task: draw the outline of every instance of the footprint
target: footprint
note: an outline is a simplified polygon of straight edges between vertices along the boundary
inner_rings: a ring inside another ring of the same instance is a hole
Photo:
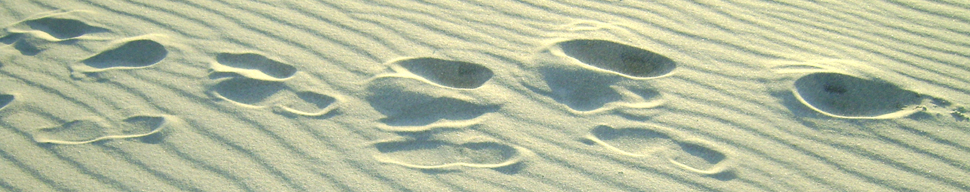
[[[511,166],[520,163],[525,155],[528,151],[522,148],[480,138],[475,138],[465,141],[455,142],[440,140],[407,140],[385,141],[373,144],[379,153],[375,158],[382,162],[400,165],[411,168],[422,169],[440,169],[464,167],[483,168],[502,168]]]
[[[173,116],[163,115],[141,115],[129,117],[120,122],[116,123],[109,122],[101,118],[90,118],[75,120],[64,124],[60,126],[39,129],[33,135],[33,139],[39,143],[66,144],[84,144],[102,140],[113,139],[140,138],[159,133],[165,127],[177,123],[178,119]]]
[[[321,116],[330,111],[332,104],[336,102],[336,98],[326,95],[314,92],[305,91],[303,92],[297,92],[296,95],[298,99],[287,100],[282,104],[278,105],[281,109],[289,113],[307,116]]]
[[[87,34],[109,32],[106,28],[95,26],[78,19],[78,13],[88,13],[84,11],[70,11],[66,12],[59,12],[45,13],[30,19],[24,20],[6,27],[0,34],[0,42],[7,44],[12,44],[21,54],[31,56],[58,44],[68,44]]]
[[[493,72],[489,69],[479,64],[465,62],[446,60],[434,58],[407,58],[392,62],[392,68],[402,72],[406,71],[425,79],[432,83],[451,88],[475,89],[481,86],[489,80],[493,76]]]
[[[89,66],[97,69],[128,68],[142,68],[157,63],[166,57],[168,52],[163,45],[155,41],[147,39],[135,39],[133,40],[128,40],[117,43],[109,48],[95,55],[82,60],[81,62]]]
[[[575,113],[594,113],[611,110],[617,108],[650,108],[658,106],[663,103],[659,93],[650,87],[649,83],[643,82],[647,80],[660,77],[670,73],[674,69],[675,65],[670,59],[652,52],[630,46],[603,40],[572,40],[556,43],[536,55],[538,64],[536,68],[545,84],[530,84],[526,81],[526,87],[539,94],[548,96],[554,100],[567,106]]]
[[[836,73],[812,73],[797,79],[794,84],[793,94],[801,103],[818,112],[833,117],[855,119],[880,119],[904,117],[919,111],[915,106],[921,104],[922,100],[920,94],[900,88],[893,84],[860,78],[848,75]]]
[[[239,76],[231,77],[220,78],[217,83],[210,88],[210,93],[213,97],[230,102],[237,105],[252,108],[274,108],[279,112],[304,116],[322,116],[336,109],[332,104],[336,102],[337,98],[323,94],[311,91],[294,91],[286,82],[280,81],[270,81],[254,79]]]
[[[216,62],[212,63],[212,69],[218,72],[227,72],[236,73],[249,78],[263,80],[282,80],[292,77],[297,71],[297,69],[291,65],[272,59],[260,54],[254,53],[221,53],[216,56]]]
[[[386,124],[397,126],[427,125],[444,119],[451,120],[469,120],[497,110],[499,106],[473,102],[474,98],[462,98],[462,93],[448,92],[435,87],[428,87],[428,84],[406,78],[382,77],[372,81],[368,89],[369,95],[365,98],[373,108],[386,116],[381,121]]]
[[[4,108],[14,100],[14,96],[12,95],[4,94],[0,94],[0,110],[4,109]]]
[[[632,77],[643,78],[657,77],[670,73],[676,66],[674,61],[662,55],[646,50],[639,48],[610,41],[603,40],[577,39],[557,43],[557,47],[567,56],[574,58],[585,64],[601,69]]]
[[[713,176],[728,180],[731,163],[727,155],[706,142],[685,140],[670,136],[671,130],[653,126],[648,127],[656,129],[640,128],[615,128],[605,125],[601,125],[593,128],[586,138],[592,144],[597,144],[624,155],[636,157],[664,157],[672,164],[679,168],[700,174]]]
[[[86,34],[108,32],[109,30],[100,27],[96,27],[82,21],[71,19],[45,17],[25,21],[24,23],[31,28],[37,30],[42,31],[57,39],[66,39],[79,37]]]

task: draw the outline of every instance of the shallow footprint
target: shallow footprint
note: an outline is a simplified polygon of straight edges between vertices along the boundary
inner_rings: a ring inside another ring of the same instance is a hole
[[[217,99],[230,102],[236,105],[251,108],[273,108],[275,112],[292,115],[320,117],[330,113],[337,108],[331,105],[336,102],[338,98],[312,91],[293,91],[291,87],[285,82],[281,81],[270,81],[248,78],[233,74],[225,74],[229,76],[217,78],[218,83],[211,86],[208,93],[213,97]],[[214,77],[222,74],[213,74]]]
[[[671,72],[676,66],[674,61],[667,57],[650,51],[639,48],[610,41],[602,40],[579,39],[556,43],[564,54],[591,66],[629,76],[640,78],[646,78],[662,76]]]
[[[152,40],[144,39],[136,39],[138,40],[127,41],[113,46],[91,57],[82,60],[82,63],[97,69],[120,68],[140,68],[154,64],[165,58],[168,52],[163,45]]]
[[[480,87],[489,80],[493,76],[493,72],[489,69],[479,64],[457,61],[446,60],[434,58],[410,58],[391,62],[395,65],[409,72],[428,80],[433,83],[443,86],[454,88],[459,88],[472,89]]]
[[[327,112],[329,112],[332,104],[336,102],[336,98],[323,94],[312,92],[297,92],[296,95],[298,99],[291,99],[279,105],[285,112],[306,116],[320,116]]]
[[[624,155],[636,157],[657,156],[666,157],[669,162],[680,168],[693,172],[705,175],[712,175],[720,178],[729,170],[729,166],[727,162],[727,155],[701,142],[691,142],[678,140],[665,133],[670,130],[661,131],[649,129],[637,128],[615,128],[605,125],[601,125],[591,129],[591,134],[586,137],[587,140]]]
[[[375,157],[380,161],[418,169],[438,169],[454,167],[499,168],[508,166],[521,162],[522,153],[522,149],[493,141],[480,141],[472,140],[460,143],[455,143],[447,141],[433,140],[408,140],[404,141],[386,141],[374,144],[374,146],[380,154]]]
[[[65,144],[84,144],[109,139],[114,139],[137,138],[152,135],[157,133],[169,123],[175,120],[173,116],[162,115],[158,116],[154,115],[141,115],[129,117],[118,123],[113,123],[100,118],[90,118],[75,120],[59,126],[39,129],[33,136],[34,141],[40,143]]]
[[[914,106],[920,104],[922,100],[920,94],[899,88],[895,85],[889,83],[874,81],[837,73],[813,73],[802,77],[795,81],[793,93],[801,103],[816,111],[829,116],[841,118],[868,119],[879,119],[903,117],[918,111]]]
[[[235,77],[231,78],[226,78],[215,85],[212,90],[216,97],[222,99],[241,105],[255,108],[272,105],[283,97],[281,93],[286,87],[283,82],[258,80],[242,77]]]
[[[291,77],[297,72],[297,69],[291,65],[272,59],[260,54],[254,53],[221,53],[216,56],[216,63],[212,63],[212,68],[218,72],[233,72],[251,78],[265,80],[279,80]]]
[[[448,95],[434,95],[434,90],[421,90],[423,87],[421,82],[412,80],[412,84],[404,83],[398,80],[408,81],[404,78],[385,77],[374,82],[368,87],[369,95],[365,98],[371,106],[379,112],[387,116],[380,120],[389,125],[399,126],[426,125],[445,119],[450,120],[467,120],[475,118],[487,113],[497,110],[498,106],[474,103],[465,99],[459,99],[457,94],[453,97]]]
[[[104,28],[92,26],[82,21],[72,19],[58,18],[45,17],[24,21],[26,25],[33,29],[45,32],[55,38],[60,39],[66,39],[78,37],[91,33],[95,33],[108,32],[108,30]]]

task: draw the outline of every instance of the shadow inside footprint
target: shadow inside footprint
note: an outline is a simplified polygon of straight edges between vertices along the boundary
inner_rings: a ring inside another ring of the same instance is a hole
[[[108,30],[103,28],[91,26],[81,21],[70,19],[52,18],[47,17],[26,21],[25,23],[31,28],[45,32],[58,39],[65,39],[77,37],[90,33],[108,32]]]
[[[235,77],[220,82],[214,86],[214,92],[220,96],[231,101],[248,105],[259,106],[266,106],[271,103],[274,96],[285,88],[283,82],[267,81],[239,77]]]
[[[907,107],[920,104],[921,99],[918,93],[902,89],[893,84],[859,78],[847,75],[835,73],[814,73],[802,77],[794,82],[794,93],[802,103],[825,114],[830,114],[841,117],[874,117],[899,112]]]
[[[650,51],[635,47],[604,40],[591,40],[582,39],[578,40],[573,40],[557,43],[565,54],[578,60],[588,65],[630,76],[643,78],[660,76],[671,72],[676,66],[674,61],[662,55]]]
[[[684,153],[673,155],[671,159],[681,164],[700,170],[704,170],[712,168],[713,166],[722,161],[727,157],[722,153],[699,145],[688,143],[678,143],[680,147]]]
[[[142,39],[126,42],[116,47],[103,51],[98,54],[83,60],[82,62],[87,65],[96,68],[101,69],[117,67],[143,67],[151,65],[160,61],[165,58],[168,52],[162,44],[151,40]]]
[[[251,53],[241,53],[237,54],[233,53],[221,53],[216,56],[217,63],[227,66],[244,69],[257,70],[264,74],[265,74],[274,78],[281,79],[287,78],[293,76],[297,71],[296,67],[271,59],[259,54]]]
[[[434,83],[444,86],[455,88],[460,88],[473,89],[481,86],[493,76],[493,72],[489,69],[479,64],[465,62],[445,60],[433,58],[415,58],[394,62],[414,74],[422,77]]]
[[[0,95],[0,110],[4,109],[6,106],[14,100],[14,96],[13,95],[1,94]]]
[[[104,120],[99,118],[91,118],[72,121],[59,126],[39,129],[37,133],[33,134],[34,141],[41,143],[66,144],[83,144],[108,139],[136,138],[148,136],[157,133],[166,124],[167,120],[165,116],[132,116],[116,124]]]
[[[406,90],[392,89],[388,88],[382,89],[377,89],[371,88],[372,94],[366,98],[372,107],[386,116],[388,116],[380,120],[388,125],[401,126],[428,125],[442,119],[455,120],[466,120],[475,118],[498,109],[494,106],[481,105],[458,99],[447,97],[436,98],[431,96]]]

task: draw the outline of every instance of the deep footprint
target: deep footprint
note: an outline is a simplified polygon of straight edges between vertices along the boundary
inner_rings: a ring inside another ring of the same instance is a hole
[[[896,117],[908,112],[902,109],[920,104],[922,100],[920,94],[900,88],[893,84],[863,79],[847,75],[835,73],[814,73],[802,77],[794,82],[794,94],[802,103],[824,114],[837,117],[854,118],[867,118]]]
[[[24,23],[33,29],[45,32],[58,39],[65,39],[78,37],[86,34],[93,33],[107,32],[107,29],[92,26],[82,21],[72,19],[50,18],[45,17],[26,21]]]
[[[273,78],[282,79],[288,78],[294,75],[298,71],[295,67],[266,57],[262,55],[253,53],[219,53],[216,57],[217,62],[222,65],[239,69],[254,70],[258,71]]]
[[[489,80],[493,76],[493,72],[489,69],[479,64],[464,62],[438,59],[434,58],[414,58],[395,62],[395,64],[400,66],[410,72],[432,82],[446,87],[472,89],[480,87]]]
[[[578,40],[573,40],[557,43],[565,54],[578,60],[588,65],[630,76],[644,78],[661,76],[670,73],[676,66],[674,61],[662,55],[643,49],[631,46],[603,40],[591,40],[582,39]]]
[[[426,169],[444,168],[458,166],[485,168],[495,168],[502,167],[517,163],[520,155],[519,150],[513,147],[499,143],[493,142],[482,142],[452,143],[444,141],[426,140],[415,140],[413,141],[395,141],[378,143],[374,145],[381,154],[378,159],[385,162],[391,163],[413,168]]]
[[[96,69],[104,69],[120,67],[145,67],[156,63],[165,58],[168,52],[162,44],[151,40],[142,39],[125,42],[112,48],[105,50],[98,54],[83,60],[81,62]]]
[[[14,100],[14,96],[13,95],[1,94],[0,95],[0,110],[4,109],[4,108]]]
[[[33,136],[34,140],[39,143],[68,144],[84,144],[109,139],[113,139],[136,138],[148,136],[158,132],[174,117],[168,116],[160,116],[143,115],[139,116],[134,116],[124,119],[122,122],[114,123],[109,122],[100,118],[91,118],[72,121],[59,126],[39,129]]]

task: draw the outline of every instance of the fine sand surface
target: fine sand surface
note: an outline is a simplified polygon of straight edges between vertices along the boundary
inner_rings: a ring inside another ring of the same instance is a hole
[[[970,2],[954,0],[925,1],[697,1],[585,0],[581,1],[401,0],[378,1],[228,0],[0,0],[0,165],[0,191],[912,191],[970,191],[970,66]]]

